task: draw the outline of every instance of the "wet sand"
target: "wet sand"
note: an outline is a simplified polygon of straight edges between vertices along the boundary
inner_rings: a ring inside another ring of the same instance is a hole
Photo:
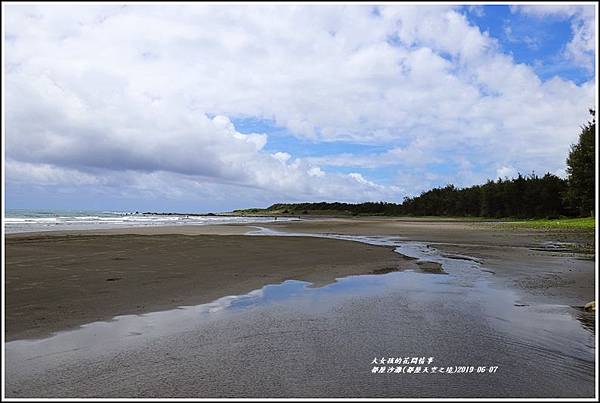
[[[6,275],[15,277],[7,287],[7,329],[13,340],[42,335],[89,321],[93,317],[104,318],[105,307],[124,313],[150,312],[175,306],[217,301],[185,310],[166,311],[96,323],[43,340],[15,341],[7,344],[7,396],[70,397],[573,397],[594,396],[594,316],[577,308],[593,298],[595,281],[594,261],[569,249],[590,241],[589,234],[504,230],[490,223],[478,223],[376,219],[339,219],[260,225],[275,231],[396,237],[410,247],[423,248],[420,261],[394,254],[391,248],[340,240],[304,237],[238,236],[254,228],[240,225],[128,229],[12,236],[7,238]],[[371,374],[373,357],[417,356],[432,355],[439,365],[498,365],[499,374],[437,375]],[[44,306],[62,295],[69,293],[73,311],[63,310],[53,327],[44,322],[34,322],[13,313],[19,310],[35,315],[30,305]],[[445,272],[418,269],[440,263]],[[558,253],[552,242],[573,243]],[[135,298],[147,298],[148,305],[132,307]],[[305,280],[310,283],[287,282],[275,287],[284,279]],[[44,275],[39,275],[39,262],[44,262]],[[13,291],[27,283],[32,289]],[[218,299],[252,290],[250,294]],[[78,287],[89,287],[86,292],[75,292]],[[69,291],[69,281],[79,284]],[[42,287],[49,280],[54,287]]]
[[[253,237],[237,235],[218,236],[214,235],[94,235],[46,233],[8,236],[6,240],[6,340],[48,336],[53,332],[100,320],[108,320],[117,315],[144,313],[209,302],[223,296],[248,292],[268,284],[281,282],[287,279],[305,280],[319,284],[334,281],[336,277],[354,274],[366,274],[378,270],[398,270],[414,267],[414,263],[393,252],[392,248],[363,245],[346,241],[309,238]],[[161,233],[168,230],[158,228],[144,233]],[[240,228],[223,228],[224,234]]]
[[[524,303],[556,303],[574,306],[582,306],[595,298],[595,282],[594,255],[584,252],[594,248],[594,233],[589,231],[558,230],[512,229],[493,221],[487,222],[395,218],[378,218],[348,219],[341,218],[325,220],[309,220],[290,223],[271,223],[262,226],[272,229],[302,233],[326,234],[330,233],[354,235],[387,235],[400,237],[406,241],[424,242],[435,247],[449,256],[468,256],[476,259],[505,286],[521,289]]]
[[[337,277],[355,274],[384,273],[391,270],[416,269],[415,263],[387,250],[342,241],[307,238],[283,239],[277,237],[259,240],[242,235],[258,228],[250,224],[146,227],[12,234],[6,236],[6,340],[46,336],[53,332],[99,320],[106,320],[116,315],[148,312],[208,302],[226,295],[238,294],[288,279],[304,280],[320,284],[330,282]],[[505,285],[523,290],[523,303],[559,303],[581,307],[595,298],[595,277],[593,257],[572,252],[556,252],[544,246],[557,241],[580,245],[593,242],[590,233],[529,230],[510,230],[499,228],[496,224],[418,219],[352,219],[340,218],[261,224],[260,227],[281,231],[312,234],[381,235],[397,236],[407,241],[427,242],[448,255],[469,256],[477,259]]]
[[[471,284],[456,288],[450,275],[444,276],[402,272],[361,278],[351,278],[320,288],[314,288],[295,282],[269,287],[229,303],[217,303],[205,308],[161,312],[145,316],[123,317],[109,323],[95,323],[76,332],[67,332],[42,341],[18,341],[7,344],[7,392],[9,396],[50,397],[232,397],[560,397],[592,397],[594,393],[593,334],[581,327],[568,310],[554,307],[514,307],[512,294]],[[419,374],[387,372],[388,365],[372,364],[372,360],[391,357],[434,357],[431,367],[486,366],[486,372]],[[374,367],[385,367],[385,373],[372,373]],[[489,373],[488,367],[497,367],[497,372]]]

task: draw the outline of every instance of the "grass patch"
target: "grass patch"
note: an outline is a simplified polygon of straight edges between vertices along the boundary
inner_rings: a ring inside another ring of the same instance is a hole
[[[585,230],[593,231],[595,228],[595,218],[591,217],[586,217],[584,218],[570,218],[548,219],[523,220],[507,222],[501,224],[516,228],[547,229],[549,230],[554,229]]]

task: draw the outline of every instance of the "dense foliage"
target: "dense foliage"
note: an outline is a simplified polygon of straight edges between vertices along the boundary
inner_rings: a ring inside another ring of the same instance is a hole
[[[434,216],[462,216],[536,218],[556,217],[570,213],[563,205],[561,196],[567,188],[566,181],[549,173],[542,177],[532,175],[525,177],[521,175],[511,180],[488,181],[486,184],[460,189],[451,185],[441,188],[436,188],[423,193],[419,196],[405,199],[401,204],[378,202],[372,202],[356,204],[338,203],[324,203],[274,204],[267,210],[293,214],[300,214],[304,212],[325,211],[338,211],[354,214]]]
[[[343,213],[358,215],[389,215],[486,217],[495,218],[507,217],[522,218],[553,218],[561,216],[587,216],[593,213],[595,203],[594,192],[595,176],[595,126],[594,111],[590,110],[593,119],[583,127],[577,144],[573,145],[567,160],[568,179],[565,180],[547,172],[542,178],[534,174],[527,176],[519,174],[516,178],[491,180],[484,184],[460,189],[451,185],[427,191],[418,196],[404,199],[403,203],[371,202],[357,204],[339,203],[318,203],[274,204],[264,211],[268,213],[290,214]]]
[[[578,143],[572,146],[567,160],[568,188],[565,199],[570,208],[574,210],[581,216],[589,215],[593,215],[594,205],[595,161],[595,112],[590,110],[593,119],[583,127],[579,137]]]
[[[485,184],[462,189],[457,189],[452,185],[441,188],[437,188],[424,193],[417,197],[406,199],[401,206],[404,213],[411,215],[469,216],[531,218],[555,217],[568,214],[561,201],[561,196],[566,189],[567,185],[565,181],[554,175],[548,173],[541,178],[535,175],[524,177],[519,174],[517,178],[510,180],[489,181]]]

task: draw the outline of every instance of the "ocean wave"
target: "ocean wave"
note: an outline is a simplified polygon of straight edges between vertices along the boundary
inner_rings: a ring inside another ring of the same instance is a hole
[[[49,216],[51,213],[40,214],[36,217],[24,214],[20,216],[10,216],[5,218],[4,223],[5,233],[35,232],[40,231],[68,229],[98,229],[124,227],[182,225],[207,225],[235,223],[262,223],[276,221],[275,217],[216,216],[178,215],[159,215],[101,212],[102,215],[65,215]],[[297,218],[288,218],[278,217],[277,220],[284,221],[297,220]]]

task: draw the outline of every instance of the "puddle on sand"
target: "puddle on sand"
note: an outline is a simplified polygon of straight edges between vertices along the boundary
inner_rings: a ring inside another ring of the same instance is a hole
[[[336,279],[333,283],[320,287],[315,287],[312,283],[295,280],[287,280],[279,284],[271,284],[242,295],[224,297],[210,303],[193,306],[182,306],[177,309],[136,315],[126,315],[118,316],[109,321],[95,322],[83,325],[77,329],[59,332],[48,338],[36,340],[20,340],[6,343],[7,353],[18,354],[23,359],[31,359],[42,356],[83,350],[90,351],[96,349],[105,351],[108,346],[124,345],[137,342],[135,338],[143,335],[145,339],[157,338],[195,329],[204,322],[223,319],[250,309],[268,309],[278,305],[289,307],[295,310],[316,313],[329,310],[333,306],[349,299],[362,297],[366,298],[403,290],[408,293],[427,293],[444,290],[451,292],[452,285],[443,282],[445,276],[427,277],[415,272],[393,272],[386,274],[356,275]]]
[[[434,295],[454,294],[462,296],[454,302],[464,305],[466,311],[475,304],[481,309],[483,318],[497,330],[506,333],[515,343],[531,349],[583,361],[583,366],[589,370],[594,362],[595,340],[595,316],[569,306],[546,304],[531,306],[520,303],[518,294],[510,289],[493,287],[491,280],[494,272],[483,267],[479,259],[457,254],[446,254],[425,243],[404,241],[402,237],[380,236],[353,236],[333,234],[286,233],[256,226],[257,231],[252,231],[247,235],[296,236],[306,236],[350,240],[374,245],[393,246],[398,253],[416,259],[418,264],[432,262],[441,265],[445,274],[449,274],[448,279],[437,275],[435,280],[417,275],[411,279],[409,273],[395,273],[394,277],[381,279],[381,287],[389,282],[394,283],[393,289],[399,292],[413,294],[419,298],[435,301]]]
[[[281,320],[293,321],[296,316],[324,317],[353,303],[372,308],[374,301],[388,298],[396,302],[381,307],[381,316],[406,317],[407,326],[417,332],[415,340],[410,339],[398,347],[412,352],[429,348],[442,348],[450,356],[457,348],[469,353],[469,344],[478,340],[466,340],[460,325],[485,329],[475,336],[499,349],[485,354],[493,359],[504,360],[506,355],[501,349],[507,348],[525,362],[538,362],[542,365],[556,365],[559,374],[593,381],[594,349],[593,326],[580,326],[581,313],[572,307],[551,305],[525,306],[518,303],[518,295],[512,290],[493,287],[490,279],[492,275],[483,271],[479,262],[455,256],[446,257],[424,243],[406,242],[397,237],[291,234],[260,229],[252,235],[311,236],[350,240],[376,245],[393,246],[397,252],[416,259],[441,264],[447,275],[421,273],[409,271],[344,277],[322,287],[314,287],[311,283],[294,280],[268,285],[243,295],[223,297],[211,303],[140,315],[117,316],[112,321],[91,323],[74,330],[61,332],[43,340],[25,340],[6,343],[7,370],[26,376],[33,367],[38,372],[65,363],[127,351],[131,347],[155,343],[185,334],[200,334],[207,325],[235,320],[240,317],[287,312]],[[418,340],[420,333],[438,331],[447,347]],[[426,343],[420,350],[410,343]],[[386,320],[382,319],[381,331],[385,333]],[[351,331],[361,322],[357,321],[347,331]],[[403,329],[394,328],[389,331],[402,333]]]

